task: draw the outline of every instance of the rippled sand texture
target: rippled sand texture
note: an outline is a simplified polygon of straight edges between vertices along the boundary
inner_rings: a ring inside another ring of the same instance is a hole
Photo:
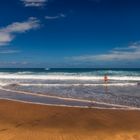
[[[140,111],[127,111],[109,110],[87,109],[74,108],[62,107],[56,107],[28,104],[9,101],[0,100],[0,139],[3,140],[61,140],[117,140],[140,140]]]

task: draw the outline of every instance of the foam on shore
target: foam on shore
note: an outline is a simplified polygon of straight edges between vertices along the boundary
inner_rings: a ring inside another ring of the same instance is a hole
[[[92,101],[81,99],[66,98],[62,97],[54,96],[46,95],[35,93],[28,92],[24,91],[19,91],[8,89],[2,88],[1,86],[0,90],[7,91],[12,93],[13,92],[15,93],[28,95],[41,97],[50,98],[61,100],[70,101],[74,101],[86,103],[88,102],[89,103],[93,103],[97,105],[97,106],[90,106],[91,108],[106,109],[116,109],[121,110],[119,109],[128,110],[140,110],[140,108],[128,106],[115,104],[106,103],[102,102],[98,102],[93,100]],[[13,100],[24,102],[27,103],[39,104],[46,105],[53,105],[48,103],[43,104],[45,103],[35,102],[31,102],[19,100],[7,98],[4,99]],[[89,108],[89,106],[73,106],[67,105],[63,104],[65,105],[56,104],[55,106],[61,106],[76,107],[82,107]],[[111,107],[112,108],[102,107],[97,107],[99,105],[106,105]],[[0,98],[3,99],[5,98]]]

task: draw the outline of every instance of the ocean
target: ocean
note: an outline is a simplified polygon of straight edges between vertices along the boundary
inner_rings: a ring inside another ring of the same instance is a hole
[[[25,96],[23,101],[28,101],[29,97],[31,103],[32,97],[27,94],[31,93],[35,96],[40,95],[43,97],[43,101],[45,100],[44,98],[48,96],[65,99],[69,99],[84,100],[90,102],[96,102],[105,104],[125,106],[137,108],[140,108],[140,69],[106,69],[84,68],[33,68],[21,69],[13,68],[11,69],[8,68],[4,69],[0,69],[0,88],[3,90],[14,91],[18,93],[16,95],[12,92],[7,94],[3,92],[0,92],[0,98],[13,99],[18,99],[22,100],[20,93],[26,92],[26,99]],[[106,84],[104,81],[104,75],[108,75],[108,81]]]

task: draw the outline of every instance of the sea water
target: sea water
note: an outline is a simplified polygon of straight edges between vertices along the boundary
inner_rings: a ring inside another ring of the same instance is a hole
[[[0,87],[4,89],[34,93],[41,95],[47,95],[65,98],[86,100],[89,101],[95,101],[103,103],[107,103],[120,105],[124,105],[132,107],[136,107],[140,108],[140,69],[105,69],[83,68],[40,68],[24,69],[20,69],[14,68],[16,69],[0,69]],[[108,75],[108,81],[106,84],[104,81],[104,75]]]

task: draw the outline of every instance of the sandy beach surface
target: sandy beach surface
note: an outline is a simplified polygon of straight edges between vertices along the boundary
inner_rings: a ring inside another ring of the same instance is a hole
[[[47,106],[31,104],[23,103],[12,101],[0,100],[0,140],[140,140],[140,111],[128,110],[130,111],[120,110],[106,110],[86,108],[63,107]]]

